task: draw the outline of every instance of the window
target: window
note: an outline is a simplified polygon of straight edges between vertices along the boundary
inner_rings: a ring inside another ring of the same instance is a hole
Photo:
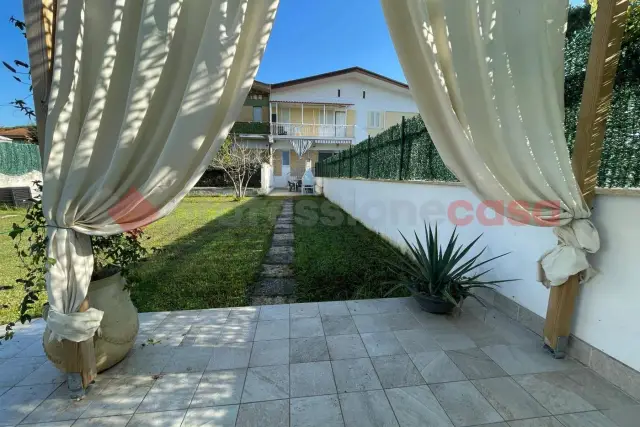
[[[367,127],[370,128],[381,128],[381,113],[378,111],[369,111],[367,115]]]
[[[337,94],[338,98],[339,97],[341,96],[341,92],[340,89],[338,89]]]
[[[289,166],[290,164],[290,155],[289,151],[283,151],[282,154],[282,166]]]
[[[253,109],[253,121],[256,122],[261,122],[262,120],[262,107],[256,106],[254,106]]]
[[[362,93],[362,98],[365,99],[366,99],[366,93],[364,90]]]

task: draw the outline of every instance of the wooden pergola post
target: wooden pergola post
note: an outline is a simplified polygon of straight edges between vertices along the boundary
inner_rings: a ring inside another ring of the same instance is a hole
[[[621,43],[624,34],[629,0],[599,0],[578,120],[576,137],[572,161],[572,168],[578,184],[588,205],[592,207],[602,151],[602,147],[615,79]],[[544,330],[544,343],[557,358],[564,357],[567,349],[575,303],[579,288],[579,278],[575,274],[563,285],[551,288]]]

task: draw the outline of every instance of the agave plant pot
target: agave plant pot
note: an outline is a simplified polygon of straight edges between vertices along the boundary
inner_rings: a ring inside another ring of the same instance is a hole
[[[424,311],[434,314],[446,314],[451,313],[455,305],[449,301],[447,301],[441,298],[424,294],[413,294],[414,299],[418,302],[420,306]]]

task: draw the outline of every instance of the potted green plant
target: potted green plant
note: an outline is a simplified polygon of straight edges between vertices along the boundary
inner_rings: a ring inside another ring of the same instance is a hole
[[[132,267],[147,258],[149,251],[142,243],[144,239],[148,239],[140,228],[120,234],[105,236],[91,236],[94,265],[92,277],[87,296],[90,306],[98,309],[104,312],[99,336],[93,337],[98,371],[106,369],[121,360],[134,344],[139,327],[137,311],[130,298],[127,278]],[[16,282],[26,290],[20,309],[20,322],[30,321],[35,303],[45,288],[45,277],[48,265],[55,263],[54,259],[47,258],[46,253],[47,240],[45,220],[40,197],[34,197],[25,215],[25,219],[20,224],[14,223],[10,235],[14,240],[14,245],[18,256],[24,267],[25,275]],[[50,332],[47,327],[43,336],[45,352],[51,361],[57,365],[62,364],[62,344],[48,339]],[[13,335],[12,327],[16,324],[11,322],[6,328],[5,340]],[[46,304],[43,308],[43,316],[46,320],[48,308]],[[43,186],[37,181],[34,185],[41,191]]]
[[[422,243],[415,232],[416,243],[410,243],[402,233],[400,233],[408,247],[409,251],[405,253],[394,247],[396,254],[396,259],[387,261],[390,267],[397,278],[389,283],[396,285],[388,292],[391,293],[399,288],[405,288],[412,294],[423,310],[431,313],[442,314],[450,313],[455,307],[461,308],[462,304],[467,297],[478,298],[472,293],[475,288],[491,288],[501,283],[514,281],[518,279],[498,280],[487,280],[483,278],[491,269],[479,271],[481,267],[509,253],[502,254],[480,262],[480,260],[487,247],[474,255],[469,253],[482,236],[482,234],[466,246],[458,243],[457,228],[453,231],[445,247],[440,244],[437,225],[433,228],[425,223],[425,230],[426,248]]]

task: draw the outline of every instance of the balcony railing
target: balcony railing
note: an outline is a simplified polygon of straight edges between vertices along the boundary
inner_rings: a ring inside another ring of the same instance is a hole
[[[231,129],[231,133],[238,134],[269,134],[270,128],[268,122],[240,122],[236,121]]]
[[[354,138],[354,125],[319,124],[282,123],[271,123],[271,134],[275,136],[309,137],[328,138]]]

